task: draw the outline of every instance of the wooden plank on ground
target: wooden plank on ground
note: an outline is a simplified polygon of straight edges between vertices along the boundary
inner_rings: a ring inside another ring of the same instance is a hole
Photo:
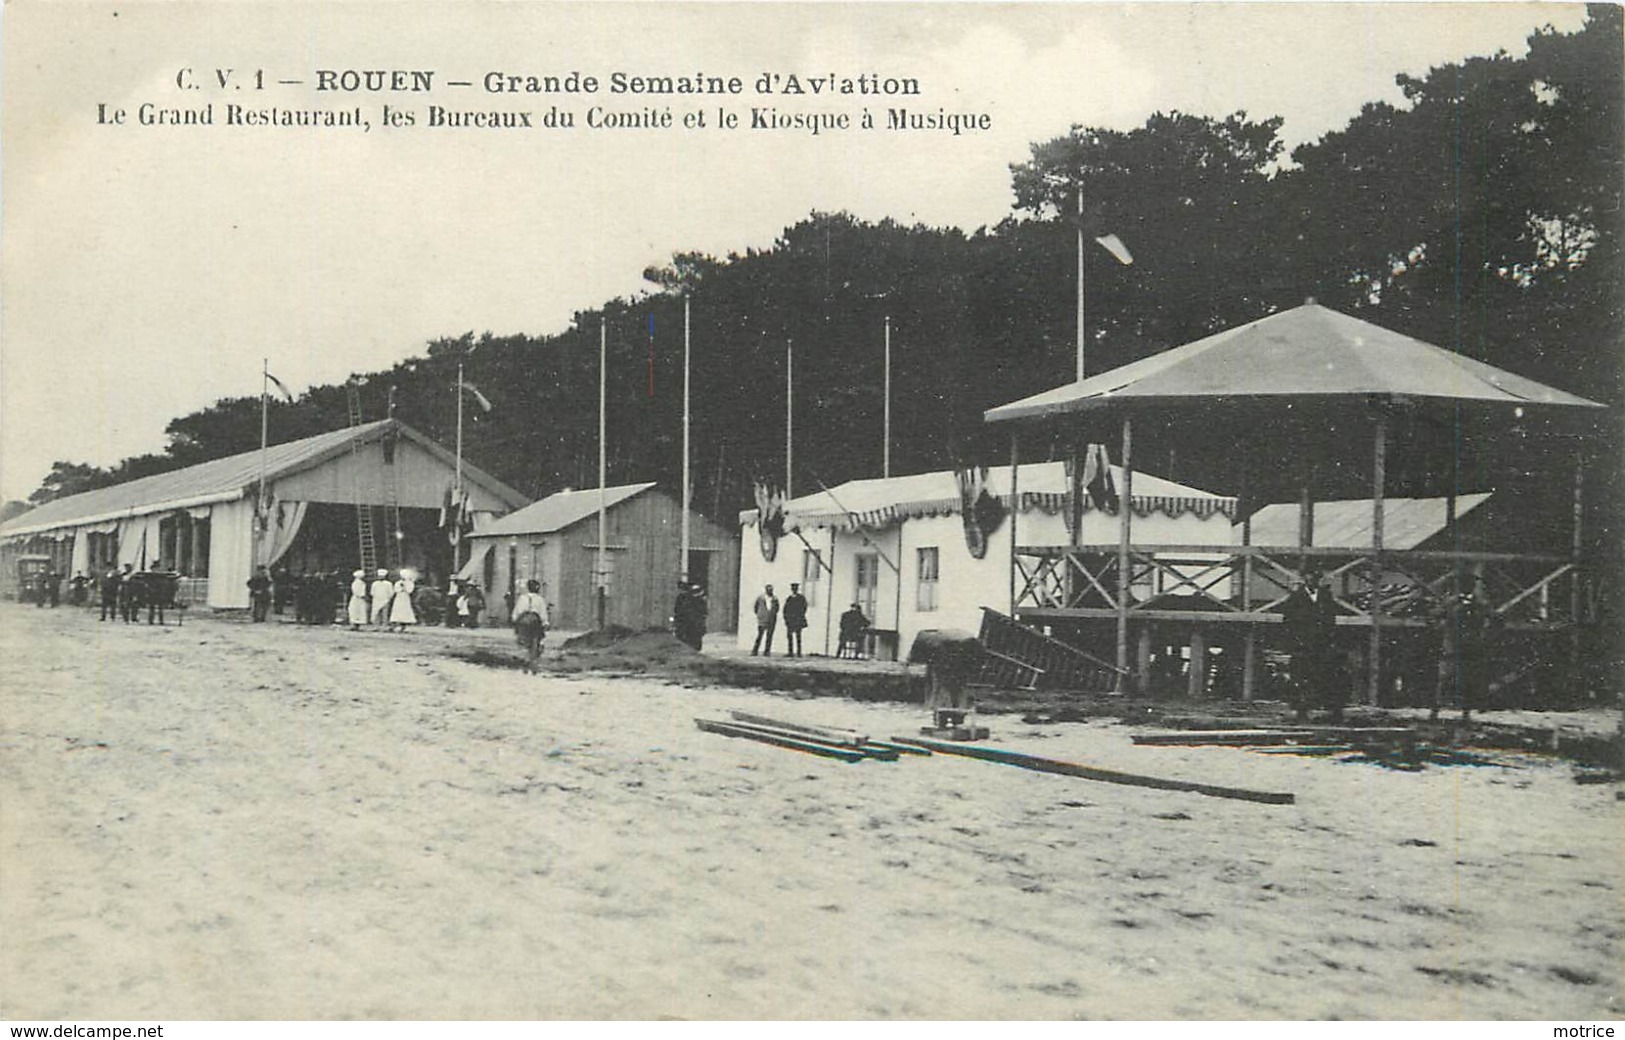
[[[856,762],[872,756],[862,751],[848,747],[842,747],[773,734],[766,731],[720,721],[695,718],[696,724],[701,730],[726,736],[745,738],[772,745],[849,762]]]
[[[776,737],[864,752],[868,756],[884,761],[896,761],[899,754],[896,750],[865,745],[839,744],[795,731],[738,722],[724,723],[740,730],[746,730]]]
[[[1184,731],[1168,733],[1134,734],[1131,739],[1137,745],[1157,746],[1162,745],[1247,745],[1273,743],[1283,743],[1295,740],[1307,740],[1315,737],[1311,730],[1284,729],[1274,730],[1255,729],[1251,730]]]
[[[803,734],[824,743],[844,745],[858,745],[867,742],[867,735],[857,730],[841,727],[830,727],[792,722],[740,711],[730,711],[730,716],[737,722]]]
[[[859,746],[865,748],[876,748],[894,751],[901,753],[928,757],[933,753],[926,748],[871,740]]]
[[[919,738],[893,736],[893,742],[917,745],[941,753],[962,755],[1033,770],[1104,782],[1160,789],[1191,792],[1217,797],[1273,804],[1293,804],[1296,796],[1290,793],[1258,791],[1134,774],[1035,756],[999,748],[942,742]]]
[[[1137,734],[1131,738],[1136,745],[1149,746],[1250,746],[1299,742],[1331,743],[1335,741],[1368,743],[1415,740],[1415,731],[1407,727],[1352,728],[1348,727],[1306,727],[1263,730],[1182,731],[1171,733]]]

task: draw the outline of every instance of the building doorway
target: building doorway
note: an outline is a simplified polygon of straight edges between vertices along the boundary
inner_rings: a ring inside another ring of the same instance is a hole
[[[866,618],[874,625],[877,621],[876,609],[879,578],[879,558],[877,553],[860,553],[855,556],[855,576],[856,586],[854,600]]]

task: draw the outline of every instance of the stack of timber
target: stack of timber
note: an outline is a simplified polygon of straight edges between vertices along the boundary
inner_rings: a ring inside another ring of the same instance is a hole
[[[865,734],[853,729],[797,723],[736,711],[730,713],[731,721],[695,718],[696,726],[703,731],[736,738],[748,739],[778,747],[848,762],[869,760],[894,762],[903,754],[928,755],[929,751],[917,747],[872,740]]]
[[[1087,652],[1060,641],[985,606],[979,640],[985,653],[980,676],[972,685],[998,689],[1089,691],[1106,692],[1118,688],[1119,672],[1115,665]]]
[[[695,722],[702,731],[760,742],[766,744],[848,762],[868,760],[895,761],[903,754],[930,756],[937,752],[976,758],[1031,770],[1108,783],[1185,792],[1271,804],[1292,804],[1296,797],[1290,793],[1251,790],[1166,778],[1145,776],[1037,756],[999,748],[910,737],[894,737],[889,741],[872,740],[866,733],[848,728],[805,724],[734,711],[730,721],[696,718]]]

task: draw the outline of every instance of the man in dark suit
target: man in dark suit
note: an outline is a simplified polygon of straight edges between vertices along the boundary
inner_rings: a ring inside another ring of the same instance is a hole
[[[790,593],[783,602],[782,615],[786,630],[786,655],[792,657],[802,657],[802,633],[807,625],[808,601],[801,592],[799,583],[791,583]]]
[[[100,621],[107,621],[110,617],[117,619],[123,576],[116,566],[102,577],[100,584]]]
[[[1287,638],[1296,697],[1294,707],[1296,718],[1305,721],[1312,705],[1319,704],[1329,707],[1333,721],[1340,721],[1343,707],[1345,678],[1336,666],[1338,653],[1335,636],[1337,608],[1333,595],[1317,568],[1310,566],[1305,569],[1302,581],[1282,605],[1281,612]]]

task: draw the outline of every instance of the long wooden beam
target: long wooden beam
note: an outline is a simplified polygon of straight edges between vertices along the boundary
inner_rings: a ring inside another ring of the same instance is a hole
[[[1133,744],[1144,746],[1251,746],[1273,744],[1287,744],[1293,741],[1311,741],[1325,742],[1330,738],[1348,742],[1387,742],[1415,739],[1415,730],[1401,727],[1348,728],[1342,727],[1306,727],[1298,729],[1194,731],[1133,735]]]
[[[710,720],[695,718],[696,724],[700,730],[726,736],[751,739],[759,742],[830,758],[835,758],[848,762],[856,762],[872,756],[864,751],[777,735],[743,726]]]
[[[1071,776],[1089,780],[1133,786],[1198,793],[1209,796],[1273,804],[1293,804],[1296,796],[1291,793],[1258,791],[1134,774],[1035,756],[1009,750],[975,745],[950,743],[911,737],[892,737],[893,742],[917,745],[936,752],[966,756],[1037,771]]]
[[[868,741],[867,735],[856,730],[842,727],[828,727],[792,722],[740,711],[730,711],[730,715],[736,722],[798,733],[825,743],[841,745],[860,745]]]
[[[841,750],[861,752],[864,756],[883,761],[896,761],[899,757],[898,751],[870,742],[852,745],[837,743],[790,730],[778,729],[774,727],[739,723],[721,723],[737,731],[729,735],[766,739],[770,742],[781,740],[789,740],[802,743],[829,747]]]

